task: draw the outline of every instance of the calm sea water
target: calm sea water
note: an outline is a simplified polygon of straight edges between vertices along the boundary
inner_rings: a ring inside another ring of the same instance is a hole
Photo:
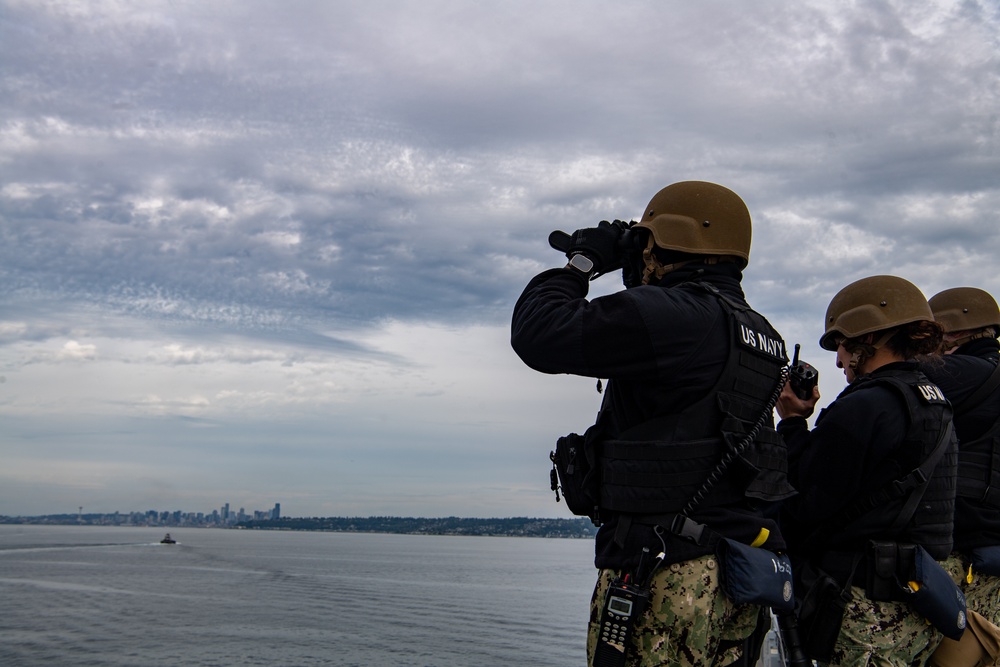
[[[591,540],[425,536],[189,529],[170,531],[179,544],[160,545],[161,529],[0,525],[0,665],[192,665],[205,666],[258,665],[417,666],[421,667],[529,665],[567,667],[585,665],[585,636],[589,599],[596,575]]]

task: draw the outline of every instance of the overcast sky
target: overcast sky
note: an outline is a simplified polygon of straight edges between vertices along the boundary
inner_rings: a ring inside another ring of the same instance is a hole
[[[677,180],[711,180],[742,195],[753,216],[754,238],[744,285],[750,301],[821,371],[822,406],[845,385],[833,354],[818,349],[823,314],[832,294],[851,281],[882,272],[906,277],[930,296],[945,288],[970,284],[1000,295],[1000,9],[996,0],[610,2],[262,1],[68,2],[0,1],[0,515],[147,510],[210,511],[226,502],[254,511],[281,502],[284,515],[570,516],[548,491],[548,453],[557,437],[592,423],[600,398],[591,379],[537,374],[523,366],[508,346],[513,302],[534,273],[565,262],[546,242],[549,231],[637,217],[656,190]],[[593,295],[621,289],[617,276],[596,281]]]

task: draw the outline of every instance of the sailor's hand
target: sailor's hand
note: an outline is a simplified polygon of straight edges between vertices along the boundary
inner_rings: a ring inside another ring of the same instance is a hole
[[[781,419],[796,416],[807,418],[813,414],[816,404],[820,398],[820,394],[818,385],[813,387],[812,397],[804,400],[798,397],[791,388],[790,382],[786,382],[778,399],[776,406],[777,413]]]
[[[602,220],[596,228],[577,229],[571,236],[566,256],[571,257],[575,254],[583,254],[594,262],[594,269],[597,274],[604,274],[621,267],[622,259],[618,250],[618,242],[623,232],[622,228]]]

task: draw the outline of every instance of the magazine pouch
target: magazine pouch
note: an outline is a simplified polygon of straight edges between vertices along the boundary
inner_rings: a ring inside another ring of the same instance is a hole
[[[592,453],[586,450],[587,441],[585,437],[574,433],[558,438],[555,449],[549,454],[553,465],[551,476],[551,484],[558,502],[560,488],[570,511],[576,515],[589,517],[596,525],[600,525],[598,516],[599,494],[599,480],[591,459]]]
[[[870,599],[878,601],[902,601],[909,604],[947,637],[957,640],[961,637],[966,626],[966,605],[964,595],[947,572],[921,545],[904,543],[873,541],[869,543],[868,575],[866,582],[866,594]]]
[[[787,555],[779,555],[765,549],[750,546],[724,537],[717,546],[717,555],[720,566],[721,587],[728,598],[733,602],[739,604],[747,603],[768,606],[777,611],[793,611],[794,604],[791,563]]]
[[[962,636],[967,625],[965,596],[945,569],[919,545],[900,545],[901,549],[907,547],[915,548],[914,569],[914,578],[906,581],[909,592],[903,599],[909,601],[915,609],[948,638],[958,641]]]
[[[868,599],[879,601],[899,601],[907,581],[912,578],[911,574],[915,567],[915,545],[901,545],[893,541],[869,541],[867,577],[864,585]]]
[[[995,546],[975,548],[971,552],[971,565],[974,571],[987,575],[994,576],[1000,576],[1000,545]]]
[[[840,631],[846,606],[851,601],[850,587],[843,588],[836,580],[825,572],[807,562],[796,568],[796,585],[800,591],[805,591],[799,607],[798,618],[799,632],[802,650],[811,658],[820,662],[830,662],[834,646]]]

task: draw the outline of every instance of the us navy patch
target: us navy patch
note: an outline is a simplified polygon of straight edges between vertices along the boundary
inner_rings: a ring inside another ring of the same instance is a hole
[[[738,334],[737,339],[740,344],[756,352],[761,353],[774,358],[783,364],[787,358],[785,352],[783,341],[768,334],[755,330],[744,323],[738,323]]]
[[[945,403],[946,399],[943,393],[936,385],[929,383],[922,383],[914,386],[918,393],[923,399],[926,402],[930,404],[938,404]]]

